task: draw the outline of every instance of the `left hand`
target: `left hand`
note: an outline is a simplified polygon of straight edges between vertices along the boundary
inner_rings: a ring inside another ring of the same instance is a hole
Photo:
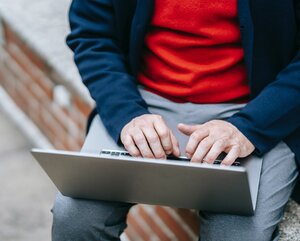
[[[231,123],[221,120],[213,120],[201,125],[193,125],[179,124],[178,127],[179,130],[186,135],[190,136],[189,140],[186,147],[186,155],[190,158],[192,162],[201,162],[203,161],[212,164],[222,152],[228,153],[222,162],[222,165],[231,166],[237,158],[241,158],[250,155],[255,149],[254,145],[233,125]]]

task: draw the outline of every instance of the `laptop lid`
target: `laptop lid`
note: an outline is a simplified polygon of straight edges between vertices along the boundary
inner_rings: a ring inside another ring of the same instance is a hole
[[[106,200],[169,206],[225,213],[245,215],[251,215],[254,213],[256,201],[259,179],[259,175],[250,175],[248,170],[258,168],[258,165],[251,164],[254,159],[255,164],[259,162],[256,157],[250,157],[243,160],[243,166],[233,167],[223,167],[218,165],[214,165],[166,160],[159,160],[140,158],[136,158],[125,156],[101,156],[98,154],[92,154],[62,151],[32,149],[33,155],[60,191],[64,195],[76,198],[82,198],[98,200]],[[253,178],[258,180],[251,180],[248,178]]]

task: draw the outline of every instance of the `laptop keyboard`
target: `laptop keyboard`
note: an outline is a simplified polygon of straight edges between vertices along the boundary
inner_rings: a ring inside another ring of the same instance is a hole
[[[100,153],[100,155],[108,155],[117,157],[120,156],[120,157],[124,156],[131,157],[131,156],[128,152],[124,151],[120,151],[102,150]],[[173,155],[168,155],[167,158],[167,160],[178,161],[183,161],[190,162],[190,159],[189,159],[185,157],[177,157]],[[240,161],[236,161],[231,165],[234,166],[241,166],[241,165]],[[221,160],[217,160],[212,164],[216,165],[220,165],[221,164]]]

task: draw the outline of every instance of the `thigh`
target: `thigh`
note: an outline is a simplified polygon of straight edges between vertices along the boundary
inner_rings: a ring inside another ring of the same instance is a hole
[[[231,215],[219,214],[215,214],[207,212],[200,212],[201,228],[200,236],[202,240],[226,240],[230,241],[239,240],[253,240],[260,241],[278,240],[277,226],[282,218],[284,212],[284,208],[291,194],[297,178],[298,173],[294,154],[292,152],[285,143],[281,142],[272,150],[263,157],[263,162],[258,197],[255,215],[250,217]]]
[[[76,241],[77,240],[97,241],[112,240],[119,240],[120,235],[126,227],[126,217],[128,212],[132,205],[126,203],[102,201],[96,201],[81,199],[76,199],[64,196],[58,192],[53,209],[53,218],[52,237],[53,241],[68,240]]]

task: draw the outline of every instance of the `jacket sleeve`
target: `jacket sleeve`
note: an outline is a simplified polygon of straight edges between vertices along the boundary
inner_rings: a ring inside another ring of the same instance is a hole
[[[283,140],[294,132],[299,131],[300,123],[300,53],[299,49],[300,43],[300,31],[298,30],[297,42],[298,46],[298,52],[294,58],[287,67],[280,72],[274,82],[270,84],[254,99],[247,104],[244,109],[243,109],[227,120],[234,125],[254,144],[256,148],[255,152],[259,155],[263,155],[274,147],[279,141]],[[300,0],[296,0],[295,2],[296,16],[299,27],[300,24]]]
[[[267,86],[256,98],[251,101],[239,112],[228,119],[228,121],[237,127],[256,147],[256,154],[262,155],[270,150],[280,141],[295,131],[300,125],[300,51],[293,60],[284,70],[280,72],[275,81]]]
[[[115,141],[118,142],[120,133],[123,127],[132,119],[143,114],[149,113],[146,104],[138,92],[135,78],[129,73],[127,61],[124,53],[120,47],[115,30],[114,13],[113,5],[111,0],[73,0],[69,13],[69,17],[71,32],[67,38],[67,44],[74,53],[75,62],[83,81],[96,103],[96,107],[106,128]]]

